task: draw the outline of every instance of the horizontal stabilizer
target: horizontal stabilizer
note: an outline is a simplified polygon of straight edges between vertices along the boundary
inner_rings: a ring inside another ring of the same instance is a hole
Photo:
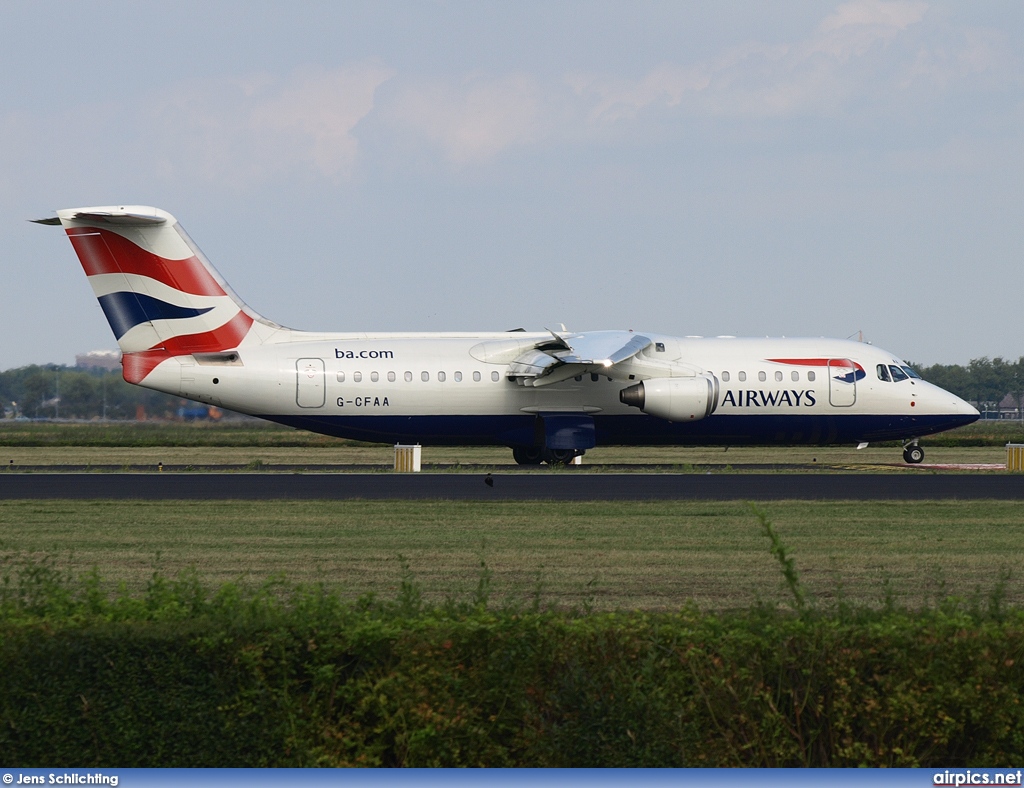
[[[90,223],[101,223],[126,226],[150,226],[164,224],[167,218],[157,215],[140,213],[132,211],[97,211],[95,212],[78,212],[73,215],[72,220]]]

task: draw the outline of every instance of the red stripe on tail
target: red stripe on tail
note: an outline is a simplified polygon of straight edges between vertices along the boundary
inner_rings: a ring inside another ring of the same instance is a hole
[[[177,290],[194,295],[207,296],[225,296],[225,292],[199,259],[195,256],[182,260],[168,260],[145,250],[122,236],[104,229],[87,227],[83,228],[69,228],[67,232],[87,276],[112,273],[136,274],[149,277]]]
[[[253,319],[243,312],[239,312],[236,316],[222,326],[210,332],[174,337],[168,340],[160,347],[134,353],[124,353],[122,360],[124,378],[128,383],[139,384],[161,362],[170,358],[197,352],[213,352],[235,348],[239,345],[253,323]]]

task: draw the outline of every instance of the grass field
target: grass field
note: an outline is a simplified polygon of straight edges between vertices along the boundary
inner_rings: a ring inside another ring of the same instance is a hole
[[[218,422],[166,422],[162,421],[84,422],[37,422],[21,420],[0,420],[0,446],[105,446],[126,447],[165,446],[332,446],[338,443],[336,439],[253,419]]]
[[[418,502],[84,502],[0,501],[0,548],[9,553],[54,554],[61,565],[79,573],[96,565],[103,577],[141,590],[156,566],[169,575],[193,566],[208,584],[233,579],[255,584],[282,572],[290,583],[326,582],[354,598],[368,592],[390,595],[401,580],[403,557],[431,600],[468,593],[478,584],[484,560],[497,595],[531,597],[540,588],[547,603],[598,608],[673,608],[690,601],[709,608],[743,607],[757,599],[784,600],[780,574],[755,516],[745,504],[676,502],[619,504]],[[889,589],[911,605],[950,594],[967,595],[994,588],[1003,569],[1015,569],[1024,551],[1024,511],[1014,502],[849,503],[773,502],[768,511],[796,559],[804,581],[818,596],[879,604]],[[0,467],[99,466],[155,470],[157,464],[201,468],[228,464],[256,470],[269,466],[391,469],[393,448],[338,440],[264,424],[49,424],[0,422]],[[613,468],[772,472],[778,470],[935,472],[903,465],[898,446],[872,446],[861,451],[846,447],[694,448],[606,447],[588,452],[582,468],[535,472],[585,472]],[[984,423],[954,432],[971,438],[927,447],[926,463],[1000,463],[1006,458],[1002,443],[1020,439],[1016,424]],[[516,467],[507,448],[427,448],[423,452],[424,468],[511,470]],[[1013,578],[1007,588],[1011,600],[1024,603],[1024,588]]]
[[[144,470],[158,465],[203,468],[220,465],[248,466],[249,471],[272,466],[314,467],[335,465],[340,472],[347,466],[386,470],[393,465],[393,447],[341,440],[256,421],[235,421],[213,424],[159,423],[60,423],[0,421],[0,466],[14,471],[21,467],[69,465],[81,468],[122,467]],[[666,470],[741,470],[906,471],[898,444],[882,444],[858,451],[852,446],[818,447],[735,447],[726,451],[720,447],[599,447],[586,453],[584,469],[599,471],[608,466],[645,466],[638,470],[650,470],[653,465]],[[997,464],[1005,461],[1005,442],[1024,442],[1024,428],[1013,422],[985,422],[922,440],[928,464]],[[515,469],[510,449],[503,447],[424,447],[424,468]]]
[[[171,575],[193,566],[206,584],[234,580],[253,585],[282,572],[289,583],[323,582],[354,598],[369,592],[391,596],[402,579],[402,558],[430,600],[469,595],[480,580],[482,560],[492,574],[494,597],[531,599],[539,591],[545,604],[601,609],[666,609],[692,602],[709,609],[744,607],[757,600],[783,601],[787,598],[778,568],[756,516],[745,503],[633,503],[295,502],[132,502],[0,502],[0,544],[12,567],[26,554],[55,556],[59,564],[76,574],[96,566],[103,578],[140,590],[156,568]],[[808,588],[820,598],[881,604],[888,592],[907,605],[992,591],[1003,572],[1018,569],[1024,543],[1024,515],[1016,502],[778,502],[766,507]],[[1006,587],[1008,602],[1024,602],[1019,576],[1013,575]]]
[[[0,446],[13,447],[70,446],[117,447],[149,447],[168,446],[191,447],[276,447],[283,448],[357,446],[361,444],[294,429],[255,419],[231,419],[220,422],[37,422],[0,419]],[[1024,422],[1006,421],[982,421],[948,432],[923,438],[921,442],[924,447],[1001,447],[1009,442],[1024,442]]]
[[[345,471],[356,465],[359,470],[388,470],[393,467],[394,447],[340,443],[334,447],[196,446],[135,447],[91,446],[46,446],[38,447],[0,446],[0,472],[27,467],[69,465],[81,468],[121,468],[125,465],[137,470],[155,470],[158,464],[207,468],[220,465],[233,465],[256,471],[270,466],[313,467],[331,466],[329,470]],[[737,470],[761,472],[769,470],[825,471],[923,472],[905,465],[898,447],[869,447],[858,452],[854,447],[735,447],[726,452],[720,448],[650,447],[601,447],[587,452],[580,470],[585,472],[606,469],[647,471],[660,469],[670,471],[714,470],[726,472]],[[509,450],[503,447],[423,447],[423,469],[442,468],[455,471],[491,469],[551,472],[546,466],[529,468],[516,465]],[[1003,447],[928,447],[925,463],[957,464],[962,463],[998,464],[1005,462],[1006,453]]]

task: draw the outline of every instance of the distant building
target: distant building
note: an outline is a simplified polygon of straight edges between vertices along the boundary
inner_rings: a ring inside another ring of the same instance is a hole
[[[83,369],[101,369],[114,371],[121,369],[121,354],[119,351],[107,350],[96,350],[82,354],[76,355],[76,367]]]
[[[1011,394],[1008,394],[998,403],[999,419],[1017,419],[1021,418],[1021,409],[1016,397]]]

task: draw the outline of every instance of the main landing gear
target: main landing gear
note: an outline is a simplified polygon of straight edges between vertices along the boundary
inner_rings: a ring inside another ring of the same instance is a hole
[[[904,445],[903,453],[903,457],[906,463],[911,464],[917,464],[922,462],[924,458],[924,451],[917,443],[916,439]]]
[[[583,455],[585,450],[569,449],[547,449],[535,447],[513,447],[513,456],[516,462],[521,465],[538,465],[543,462],[549,465],[569,465],[575,457]]]

